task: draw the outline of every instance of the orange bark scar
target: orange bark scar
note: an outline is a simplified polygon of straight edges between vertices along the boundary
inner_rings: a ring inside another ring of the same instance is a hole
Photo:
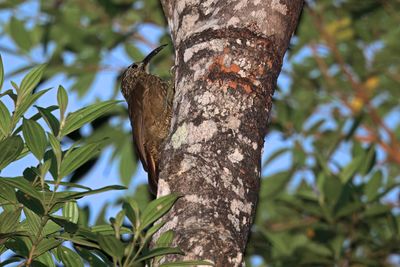
[[[252,93],[252,87],[255,81],[254,75],[251,75],[245,79],[242,79],[239,74],[241,70],[238,64],[233,63],[228,66],[226,65],[224,60],[225,56],[230,52],[230,48],[224,48],[223,54],[215,57],[213,62],[209,68],[209,72],[213,78],[209,79],[213,82],[217,80],[220,82],[224,80],[228,79],[226,86],[233,89],[238,89],[238,85],[247,93]]]

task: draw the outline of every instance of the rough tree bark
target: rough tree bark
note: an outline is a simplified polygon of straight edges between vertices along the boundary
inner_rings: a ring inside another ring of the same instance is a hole
[[[172,192],[179,192],[184,195],[164,219],[167,223],[158,234],[172,228],[175,233],[174,244],[180,247],[186,254],[183,259],[205,259],[214,262],[216,266],[242,266],[243,256],[257,201],[259,186],[262,150],[272,103],[272,97],[284,54],[297,24],[299,15],[303,6],[303,0],[239,0],[221,1],[215,0],[161,0],[169,24],[176,53],[175,66],[175,84],[176,92],[172,125],[162,159],[158,196],[166,195]],[[182,256],[170,256],[167,260],[182,259]]]

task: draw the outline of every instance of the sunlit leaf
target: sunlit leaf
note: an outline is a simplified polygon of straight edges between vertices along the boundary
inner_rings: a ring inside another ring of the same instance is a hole
[[[55,116],[47,109],[40,107],[36,106],[36,107],[43,118],[52,131],[55,137],[56,135],[57,137],[59,129],[60,125],[59,122]]]
[[[180,195],[175,194],[171,194],[169,195],[163,196],[149,203],[149,204],[145,209],[141,217],[139,230],[143,230],[144,229],[157,220],[167,212],[169,211],[175,202],[180,196]]]
[[[73,149],[73,151],[65,155],[63,160],[62,161],[60,169],[60,176],[63,177],[69,174],[81,166],[90,159],[96,155],[100,152],[100,149],[101,143],[98,142],[96,143],[89,144]]]
[[[100,246],[104,252],[105,252],[111,256],[120,259],[123,257],[124,253],[124,246],[122,242],[113,236],[107,236],[99,234],[97,238]]]
[[[45,68],[47,66],[44,64],[37,66],[30,71],[23,79],[20,86],[19,91],[20,89],[20,94],[21,95],[17,96],[23,100],[26,96],[30,95],[33,90],[37,86],[41,79]]]
[[[24,145],[24,144],[21,137],[19,136],[11,136],[1,141],[0,142],[0,170],[1,170],[15,160],[20,154],[23,149]]]
[[[42,160],[44,155],[45,150],[47,146],[47,140],[45,132],[43,129],[36,121],[32,120],[25,120],[24,118],[22,127],[23,131],[23,134],[28,147],[38,160]]]
[[[68,105],[68,96],[65,89],[60,85],[58,89],[57,95],[57,99],[60,111],[60,120],[62,121],[65,115],[66,110]]]
[[[80,128],[85,124],[94,120],[113,108],[119,101],[109,100],[111,101],[107,101],[90,105],[90,106],[86,107],[74,112],[70,113],[66,118],[64,125],[61,130],[60,135],[64,136]]]
[[[32,46],[32,41],[30,37],[30,34],[26,29],[23,22],[19,20],[14,16],[12,16],[10,22],[9,27],[10,25],[10,34],[13,40],[22,50],[26,52],[30,50]]]
[[[214,264],[210,262],[206,261],[175,261],[177,262],[165,263],[161,264],[160,267],[172,267],[189,266],[214,266]]]
[[[80,256],[74,251],[64,246],[60,246],[57,248],[57,252],[58,256],[61,260],[65,266],[70,267],[79,267],[84,266],[83,262]]]
[[[63,208],[63,212],[62,213],[65,218],[73,223],[77,223],[79,218],[79,212],[77,203],[74,201],[68,201],[70,202],[66,202]]]
[[[7,108],[1,100],[0,102],[0,122],[1,120],[0,127],[0,132],[6,137],[11,130],[10,127],[11,120],[11,116]]]
[[[135,260],[135,262],[140,262],[154,257],[159,256],[171,254],[183,254],[183,252],[178,248],[166,248],[161,247],[150,250],[146,253],[142,254],[144,255]]]

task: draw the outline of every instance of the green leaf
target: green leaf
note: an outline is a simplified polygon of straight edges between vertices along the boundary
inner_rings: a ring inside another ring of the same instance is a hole
[[[102,267],[106,267],[110,266],[100,259],[96,254],[91,251],[79,246],[76,246],[75,248],[77,252],[84,260],[88,262],[90,266]]]
[[[48,134],[48,139],[53,151],[55,157],[57,162],[57,168],[59,168],[61,166],[62,156],[61,146],[59,141],[53,134],[49,133]]]
[[[120,210],[117,215],[115,219],[113,220],[111,220],[113,227],[114,227],[115,235],[116,236],[118,237],[120,234],[120,230],[123,224],[125,216],[125,212],[124,210]],[[113,219],[112,217],[111,219]]]
[[[71,173],[100,152],[100,148],[101,142],[95,142],[97,143],[93,143],[82,146],[74,149],[69,153],[65,154],[64,158],[62,161],[60,169],[60,179]]]
[[[82,127],[83,125],[92,121],[104,114],[115,106],[119,101],[110,100],[104,102],[93,104],[89,106],[69,114],[68,115],[59,135],[64,136]]]
[[[130,58],[136,62],[142,60],[144,57],[142,52],[135,46],[129,43],[125,43],[124,47],[125,51],[129,56]]]
[[[0,183],[0,205],[2,202],[1,198],[2,199],[6,202],[15,203],[17,202],[16,195],[14,188],[14,187],[8,185],[3,183]]]
[[[31,233],[39,233],[40,229],[40,217],[29,209],[25,208],[24,207],[24,212],[29,229]]]
[[[7,136],[11,131],[10,127],[11,123],[11,116],[7,108],[1,100],[0,103],[0,122],[1,120],[0,127],[0,132],[5,136]]]
[[[72,243],[80,245],[91,248],[100,249],[99,245],[98,245],[95,243],[88,241],[86,238],[80,237],[76,235],[72,235],[68,233],[65,233],[58,237],[59,238],[63,240],[69,241],[73,242]],[[78,232],[79,234],[79,231]]]
[[[31,38],[30,39],[30,34],[26,29],[23,22],[19,20],[14,16],[12,16],[11,19],[9,26],[10,28],[10,34],[13,40],[19,48],[21,48],[24,52],[28,52],[31,48],[33,44]]]
[[[37,246],[34,254],[36,257],[57,247],[61,244],[63,242],[54,238],[44,238]]]
[[[32,106],[35,101],[48,91],[51,89],[45,89],[31,95],[29,95],[22,100],[20,104],[16,109],[14,116],[16,121],[23,115],[30,106]]]
[[[0,267],[7,266],[9,266],[10,263],[15,263],[21,261],[22,261],[22,259],[18,257],[10,257],[12,258],[8,258],[8,259],[1,262],[0,263]]]
[[[0,184],[5,184],[11,186],[12,186],[31,196],[40,200],[42,199],[42,194],[41,196],[40,192],[36,191],[32,185],[32,184],[22,177],[8,178],[1,177],[0,180]]]
[[[146,253],[143,254],[143,256],[135,260],[135,263],[141,262],[154,257],[170,254],[183,254],[183,252],[178,248],[161,247],[150,250]]]
[[[12,162],[17,159],[24,147],[24,144],[21,137],[19,136],[11,136],[1,141],[0,142],[0,171],[3,169]]]
[[[0,56],[0,93],[3,85],[4,79],[4,70],[3,63],[1,55]]]
[[[19,202],[31,210],[35,213],[41,216],[44,215],[45,211],[45,210],[40,200],[29,195],[21,191],[17,191],[16,195]]]
[[[340,174],[340,178],[343,184],[344,183],[345,183],[357,173],[358,169],[360,166],[365,157],[364,155],[360,155],[353,158],[353,160],[344,168],[343,169]]]
[[[60,121],[63,121],[68,104],[68,96],[64,87],[60,85],[58,89],[57,95],[57,99],[60,111]]]
[[[126,215],[134,228],[138,227],[139,221],[139,215],[140,213],[139,208],[137,203],[134,199],[130,198],[128,198],[127,201],[124,202],[122,207],[123,207],[124,210]]]
[[[100,233],[103,235],[115,235],[114,230],[112,226],[108,224],[104,224],[102,225],[97,225],[92,227],[91,230],[94,233]],[[123,227],[122,226],[120,230],[121,234],[128,234],[132,233],[129,228]]]
[[[36,121],[32,120],[28,120],[24,119],[23,122],[22,128],[24,137],[27,145],[30,150],[35,156],[40,162],[43,158],[47,144],[47,140],[45,132],[43,129]]]
[[[124,247],[123,243],[114,236],[106,236],[99,234],[98,234],[97,238],[100,246],[102,250],[111,256],[121,260],[124,255]]]
[[[86,190],[93,190],[89,187],[85,186],[79,184],[67,182],[58,182],[57,184],[62,185],[67,187],[71,187],[78,188]],[[49,184],[55,184],[57,183],[54,181],[48,180],[44,181]]]
[[[0,215],[0,233],[7,233],[14,232],[18,226],[22,208],[18,208],[14,210],[4,210]]]
[[[367,197],[368,201],[372,201],[376,199],[376,198],[379,194],[379,188],[382,186],[383,176],[381,171],[376,171],[365,186],[365,194]]]
[[[168,230],[160,235],[160,236],[156,242],[156,247],[169,247],[172,243],[174,235],[174,232],[172,230]]]
[[[42,119],[42,115],[39,112],[37,113],[28,119],[38,121],[41,117]],[[58,109],[58,106],[52,105],[53,106],[48,106],[46,109],[50,112],[54,110]],[[14,131],[14,135],[22,131],[22,125],[20,126]],[[31,95],[34,96],[36,95]]]
[[[19,88],[21,94],[17,96],[22,100],[25,99],[26,96],[30,95],[33,90],[37,86],[41,79],[45,68],[46,66],[45,64],[41,64],[32,69],[23,79]]]
[[[14,238],[7,240],[5,244],[7,248],[11,249],[13,251],[17,254],[23,256],[28,257],[29,253],[28,245],[27,244],[29,240],[27,238],[21,237],[14,237]]]
[[[168,263],[161,264],[160,267],[172,267],[189,266],[205,266],[203,265],[210,266],[216,266],[212,263],[207,261],[202,261],[198,260],[200,261],[179,261]]]
[[[66,267],[79,267],[84,266],[83,262],[80,256],[74,251],[68,248],[63,246],[59,246],[57,249],[57,254],[58,256]]]
[[[269,164],[273,161],[281,156],[285,153],[289,151],[289,149],[285,147],[276,150],[267,158],[263,161],[263,167],[267,166]]]
[[[130,185],[131,179],[136,169],[137,165],[136,162],[138,161],[134,158],[133,147],[134,146],[126,146],[126,145],[122,147],[121,151],[119,169],[121,180],[122,183],[126,186]]]
[[[141,218],[141,222],[140,224],[139,231],[140,231],[144,229],[164,215],[165,213],[169,211],[175,202],[180,196],[181,195],[175,194],[171,194],[169,195],[163,196],[149,203],[149,204],[145,209]]]
[[[63,208],[62,214],[64,218],[65,218],[71,222],[73,223],[77,223],[79,218],[79,211],[77,203],[74,201],[68,201],[70,202],[66,202]]]
[[[46,252],[35,259],[36,262],[39,262],[43,264],[43,266],[50,267],[54,267],[56,266],[51,253],[50,252]],[[32,267],[36,266],[33,264],[32,264]]]
[[[145,235],[143,239],[143,243],[147,244],[147,242],[149,242],[151,238],[165,223],[166,222],[160,222],[162,223],[155,224],[149,229],[147,230]]]
[[[71,222],[68,220],[64,218],[59,216],[54,215],[49,218],[54,222],[60,226],[64,228],[67,233],[71,233],[72,234],[77,232],[79,227],[76,223]]]
[[[125,190],[126,188],[126,187],[118,185],[111,185],[113,186],[108,186],[97,189],[92,190],[88,190],[83,192],[74,193],[70,194],[69,195],[59,199],[61,200],[59,201],[66,201],[74,199],[78,199],[89,195],[96,194],[112,190]]]
[[[35,106],[38,110],[40,114],[44,119],[47,124],[50,128],[51,129],[54,136],[57,136],[59,131],[60,126],[59,122],[55,116],[47,109],[41,107]]]
[[[282,192],[291,178],[291,173],[286,171],[284,172],[277,173],[273,175],[262,180],[260,195],[261,198],[271,198]]]

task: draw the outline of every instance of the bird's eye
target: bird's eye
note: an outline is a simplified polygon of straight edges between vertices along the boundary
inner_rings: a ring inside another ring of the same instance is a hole
[[[138,65],[134,63],[130,65],[129,68],[135,69],[138,68]]]

